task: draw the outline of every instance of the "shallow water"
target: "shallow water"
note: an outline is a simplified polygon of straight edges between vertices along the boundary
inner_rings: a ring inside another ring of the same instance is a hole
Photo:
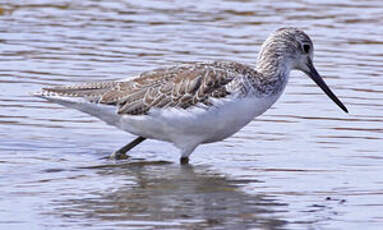
[[[311,1],[253,1],[249,0],[203,1],[95,1],[1,0],[0,8],[0,229],[202,229],[246,229],[251,228],[280,229],[380,229],[383,223],[383,80],[382,76],[383,64],[383,3],[379,1]],[[199,147],[192,155],[190,166],[179,166],[177,150],[169,144],[155,141],[146,141],[131,152],[133,159],[119,162],[105,161],[104,157],[134,138],[87,115],[32,97],[28,93],[45,86],[95,80],[124,78],[155,67],[193,61],[222,59],[254,64],[261,44],[271,31],[287,24],[302,27],[315,40],[315,64],[327,82],[351,111],[346,115],[319,90],[308,77],[293,71],[285,94],[271,109],[230,138],[222,142]]]

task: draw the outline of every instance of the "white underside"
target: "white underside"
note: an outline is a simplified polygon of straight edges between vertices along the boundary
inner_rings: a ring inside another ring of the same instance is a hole
[[[180,149],[182,156],[188,156],[199,144],[219,141],[231,136],[245,126],[255,117],[259,116],[274,104],[280,95],[275,95],[262,98],[255,97],[215,99],[212,106],[197,106],[187,109],[170,108],[164,109],[153,109],[149,111],[148,115],[120,115],[116,114],[117,108],[113,106],[90,103],[81,98],[76,98],[53,96],[43,97],[50,101],[85,112],[123,130],[139,136],[170,142]]]

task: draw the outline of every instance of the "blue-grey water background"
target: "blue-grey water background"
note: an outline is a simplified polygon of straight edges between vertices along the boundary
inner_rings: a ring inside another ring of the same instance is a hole
[[[383,2],[379,0],[361,1],[354,0],[336,1],[288,1],[216,0],[202,1],[180,0],[157,1],[151,0],[120,0],[108,1],[86,0],[0,0],[0,229],[260,229],[381,229],[383,221]],[[132,160],[116,162],[104,159],[108,154],[135,138],[84,114],[28,95],[41,87],[80,82],[131,77],[140,72],[162,66],[194,61],[231,60],[254,65],[261,44],[270,33],[280,27],[293,25],[303,28],[315,41],[315,65],[334,91],[349,108],[351,114],[345,114],[317,88],[309,78],[298,72],[293,72],[285,93],[271,109],[230,138],[221,142],[199,147],[191,156],[191,166],[178,165],[178,151],[169,144],[155,141],[146,141],[131,152]]]

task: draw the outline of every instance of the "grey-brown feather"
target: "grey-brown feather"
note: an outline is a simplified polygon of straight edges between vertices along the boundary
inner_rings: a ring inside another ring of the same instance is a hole
[[[97,103],[118,106],[118,114],[138,115],[145,114],[152,108],[178,107],[185,109],[198,104],[210,105],[211,98],[222,98],[234,93],[241,95],[245,95],[250,91],[248,87],[254,87],[261,82],[252,83],[253,85],[248,85],[255,75],[259,75],[254,69],[248,66],[233,62],[213,62],[211,63],[200,63],[176,66],[168,68],[157,69],[143,73],[134,79],[126,81],[110,81],[96,82],[67,86],[62,86],[51,88],[45,88],[43,93],[48,94],[69,97],[81,97],[86,99],[93,103]]]

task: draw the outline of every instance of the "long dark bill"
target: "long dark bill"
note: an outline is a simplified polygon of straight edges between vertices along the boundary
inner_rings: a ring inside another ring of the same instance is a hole
[[[344,105],[330,89],[324,81],[316,70],[310,58],[309,58],[307,64],[311,72],[307,73],[312,80],[324,91],[326,95],[332,99],[344,112],[348,113],[348,110]]]

